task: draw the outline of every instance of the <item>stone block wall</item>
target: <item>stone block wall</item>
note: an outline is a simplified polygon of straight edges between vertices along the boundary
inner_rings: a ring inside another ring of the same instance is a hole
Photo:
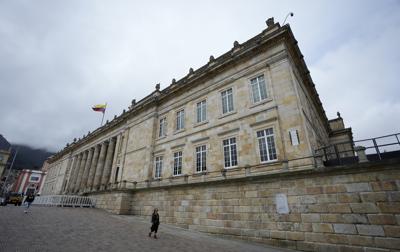
[[[130,212],[131,207],[132,193],[130,192],[120,192],[116,191],[118,192],[106,192],[98,193],[90,195],[90,197],[96,200],[96,207],[99,208],[104,209],[112,213],[117,214],[129,214]]]
[[[325,168],[321,171],[307,171],[287,172],[250,179],[240,179],[236,181],[181,186],[149,189],[135,191],[132,195],[130,213],[136,215],[149,216],[155,207],[159,208],[161,223],[173,224],[182,227],[214,234],[264,242],[269,244],[307,251],[388,251],[400,248],[400,167],[399,162],[390,164],[380,162],[343,167]],[[289,214],[277,214],[276,194],[285,194],[287,198]]]

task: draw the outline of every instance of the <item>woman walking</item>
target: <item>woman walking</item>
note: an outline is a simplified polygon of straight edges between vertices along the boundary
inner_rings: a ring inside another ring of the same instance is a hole
[[[150,238],[153,231],[154,233],[154,238],[157,239],[157,236],[156,236],[159,224],[160,224],[159,219],[158,209],[156,207],[153,212],[151,221],[152,225],[151,228],[151,233],[150,231],[149,236]]]
[[[25,201],[26,207],[24,211],[24,213],[28,213],[28,210],[33,201],[34,201],[35,197],[33,193],[29,193],[26,198]]]

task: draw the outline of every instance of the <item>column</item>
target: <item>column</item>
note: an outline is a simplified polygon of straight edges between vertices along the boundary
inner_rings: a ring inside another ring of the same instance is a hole
[[[72,169],[72,165],[73,157],[72,158],[70,154],[70,158],[69,156],[67,167],[65,171],[65,174],[62,185],[62,194],[66,194],[68,189],[68,184],[67,184],[68,182],[67,175],[70,173]]]
[[[110,178],[110,175],[113,161],[113,157],[115,146],[115,142],[116,142],[115,138],[112,138],[109,143],[107,153],[105,162],[104,167],[104,169],[101,180],[101,189],[103,189],[104,190]]]
[[[106,142],[103,142],[101,146],[101,150],[99,156],[98,163],[96,169],[92,190],[98,190],[101,181],[101,177],[103,172],[105,157],[106,156],[107,144]]]
[[[94,148],[91,148],[89,151],[89,152],[86,164],[85,165],[83,174],[82,179],[80,185],[79,191],[82,192],[84,191],[87,183],[89,172],[91,166],[94,150]]]
[[[70,170],[69,175],[68,182],[67,193],[70,193],[72,189],[72,180],[73,176],[76,171],[77,156],[75,155],[76,156],[72,157],[73,161],[72,162],[72,166]]]
[[[89,151],[85,151],[84,150],[83,155],[79,168],[79,171],[77,177],[76,183],[74,187],[74,193],[77,193],[79,190],[83,174],[85,165],[87,160],[88,152]]]
[[[71,183],[71,191],[69,191],[73,194],[74,194],[75,186],[77,181],[79,170],[83,155],[83,153],[80,153],[79,155],[78,153],[78,157],[77,162],[75,167],[75,171],[71,181],[72,185]]]
[[[92,161],[91,166],[89,172],[88,178],[86,186],[87,190],[89,190],[90,191],[93,185],[94,178],[96,170],[100,148],[100,145],[96,145],[96,147],[95,147]]]
[[[73,186],[75,185],[73,185],[75,174],[77,171],[77,164],[79,159],[79,155],[75,155],[73,163],[73,166],[69,177],[68,188],[68,193],[71,194],[72,192]]]

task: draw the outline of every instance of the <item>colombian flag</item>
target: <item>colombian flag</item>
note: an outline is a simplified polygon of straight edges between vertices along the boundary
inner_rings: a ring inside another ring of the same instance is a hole
[[[97,112],[101,112],[104,113],[106,109],[107,104],[106,106],[106,104],[97,104],[99,105],[94,105],[92,108],[93,110]]]

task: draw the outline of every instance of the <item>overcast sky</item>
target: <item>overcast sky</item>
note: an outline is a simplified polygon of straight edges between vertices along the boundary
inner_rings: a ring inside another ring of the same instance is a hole
[[[0,132],[11,142],[57,151],[67,143],[98,127],[102,116],[90,109],[93,104],[108,102],[106,119],[111,119],[129,106],[132,99],[139,100],[154,90],[155,83],[161,83],[161,88],[168,86],[173,78],[179,79],[187,74],[190,67],[196,69],[206,63],[210,55],[218,56],[231,49],[235,40],[243,42],[261,32],[266,27],[265,20],[270,17],[281,23],[289,11],[294,12],[294,17],[288,19],[310,71],[328,118],[336,118],[336,112],[340,111],[346,125],[352,127],[355,139],[364,138],[399,132],[400,116],[400,83],[398,79],[400,68],[400,1],[247,1],[141,1],[40,1],[0,0]]]

